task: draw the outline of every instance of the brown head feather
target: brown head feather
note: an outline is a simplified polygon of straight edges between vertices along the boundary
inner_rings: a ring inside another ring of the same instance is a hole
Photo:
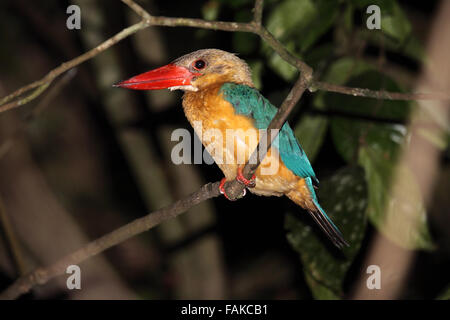
[[[253,87],[250,69],[245,61],[239,58],[234,54],[218,49],[203,49],[185,55],[172,62],[173,64],[187,68],[192,72],[201,73],[201,75],[194,78],[191,83],[194,87],[200,90],[205,88],[213,84],[228,82],[243,84]],[[195,69],[195,61],[202,60],[207,64],[201,70]]]

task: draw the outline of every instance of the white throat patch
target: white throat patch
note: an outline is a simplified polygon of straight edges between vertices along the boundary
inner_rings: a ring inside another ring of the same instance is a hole
[[[195,91],[193,92],[198,91],[198,88],[195,87],[191,85],[183,85],[179,86],[174,86],[167,88],[172,91],[175,90],[193,91]]]

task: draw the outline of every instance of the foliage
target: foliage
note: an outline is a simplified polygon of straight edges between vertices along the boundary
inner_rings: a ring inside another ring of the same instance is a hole
[[[47,32],[64,23],[66,12],[53,0],[24,11],[23,4],[0,4],[5,39],[16,41],[0,53],[5,88],[29,80],[30,75],[42,73],[51,64],[67,61],[39,80],[10,94],[17,107],[34,99],[48,87],[47,95],[36,105],[5,116],[4,141],[0,144],[6,205],[14,214],[21,241],[35,258],[44,262],[49,258],[29,243],[46,234],[44,226],[71,232],[69,227],[60,228],[66,222],[41,224],[38,236],[22,231],[30,229],[20,215],[38,212],[43,220],[73,212],[84,220],[92,235],[102,233],[111,227],[111,214],[128,219],[163,206],[174,195],[178,197],[194,190],[203,177],[191,166],[175,167],[169,161],[168,133],[180,123],[172,99],[163,92],[152,92],[135,99],[126,98],[130,93],[110,87],[112,82],[147,65],[158,64],[184,50],[215,45],[237,53],[249,63],[255,87],[278,106],[298,76],[298,71],[279,56],[283,47],[313,67],[315,80],[338,85],[399,92],[412,90],[408,84],[425,60],[422,44],[413,34],[413,24],[397,0],[264,0],[263,26],[283,45],[267,45],[268,35],[252,23],[254,0],[206,0],[200,7],[186,2],[177,5],[161,2],[155,7],[141,0],[140,5],[154,13],[169,14],[172,18],[154,16],[129,27],[131,15],[143,13],[129,1],[114,1],[105,5],[93,1],[85,3],[83,27],[77,34]],[[233,202],[214,208],[205,201],[195,209],[196,215],[186,215],[158,227],[158,235],[145,235],[146,246],[140,249],[139,241],[128,242],[127,252],[132,259],[120,259],[124,253],[117,249],[112,258],[118,271],[127,270],[144,298],[173,297],[221,297],[226,291],[238,298],[265,291],[272,297],[288,297],[293,291],[284,284],[306,283],[305,291],[317,299],[340,299],[346,296],[365,258],[374,232],[408,251],[435,250],[421,193],[413,172],[399,162],[410,140],[407,124],[416,105],[412,103],[361,98],[315,90],[319,82],[312,82],[297,108],[291,113],[290,125],[305,150],[321,181],[317,191],[322,205],[351,246],[339,250],[332,245],[307,213],[291,203],[289,211],[274,199],[265,199],[271,205],[255,211],[251,201],[263,202],[255,197],[238,205],[245,215],[232,211]],[[156,211],[102,237],[44,269],[37,269],[17,282],[13,295],[64,272],[66,265],[78,263],[99,252],[153,226],[214,194],[219,195],[218,182],[208,185],[166,209]],[[215,223],[216,209],[220,220],[220,237],[231,236],[224,251],[232,271],[228,278],[238,285],[227,291],[222,266],[220,244],[208,233]],[[425,123],[416,134],[446,152],[444,159],[448,160],[450,136],[439,136]],[[289,244],[302,267],[297,273],[305,282],[291,281],[295,272],[271,246],[278,247]],[[431,263],[426,268],[440,282],[443,271],[431,260],[445,250],[420,254],[414,273],[421,272],[424,255]],[[63,90],[77,71],[72,68],[102,53],[104,57],[92,60],[92,72],[85,72],[69,92]],[[368,30],[365,25],[368,5],[381,6],[381,30]],[[191,26],[197,41],[179,41],[187,30],[169,31],[161,38],[152,26]],[[446,197],[446,174],[440,171],[432,211],[446,209],[441,199]],[[140,30],[138,37],[120,43],[130,55],[117,54],[107,49]],[[450,299],[450,283],[428,286],[439,289],[436,299]],[[447,129],[447,121],[431,108],[423,109],[429,118]],[[274,219],[284,219],[285,229],[272,234]],[[254,264],[252,257],[239,255],[259,250],[265,254]],[[11,251],[19,269],[25,269],[18,253],[12,244]],[[120,28],[119,33],[99,45],[100,39]],[[245,32],[237,32],[235,21],[246,23]],[[221,20],[215,23],[186,18],[200,14],[208,21]],[[31,95],[22,98],[23,90],[33,90]],[[77,51],[88,53],[69,60]],[[260,279],[267,281],[261,291]],[[213,32],[214,28],[233,32]],[[61,253],[68,249],[62,242]],[[100,88],[103,94],[93,98]],[[19,150],[10,151],[17,143]],[[417,7],[403,2],[409,8]]]
[[[315,298],[324,299],[337,299],[343,294],[342,286],[348,270],[359,250],[368,222],[387,237],[401,246],[412,249],[433,249],[433,242],[427,226],[426,214],[414,176],[407,168],[398,168],[396,164],[401,150],[409,139],[406,125],[413,106],[410,102],[369,99],[329,93],[317,92],[296,123],[291,123],[297,137],[313,163],[322,148],[328,132],[337,152],[347,165],[320,185],[319,194],[322,205],[352,245],[340,253],[330,247],[308,220],[300,219],[297,214],[288,214],[286,219],[287,237],[291,245],[299,254],[304,267],[305,278]],[[378,64],[354,51],[355,44],[362,43],[380,48],[379,54],[384,55],[384,49],[420,62],[423,58],[423,48],[413,34],[410,21],[396,0],[283,0],[266,2],[263,23],[272,34],[283,43],[289,51],[303,59],[314,68],[321,80],[331,83],[356,87],[400,92],[404,90],[401,83],[385,74]],[[297,75],[297,70],[283,60],[265,44],[258,46],[250,34],[234,34],[233,45],[237,51],[250,55],[259,51],[266,59],[261,61],[253,60],[251,64],[257,86],[261,88],[264,74],[275,74],[281,81],[292,82]],[[381,30],[368,30],[365,26],[367,6],[374,4],[381,8]],[[247,2],[232,1],[233,8],[248,14],[237,14],[242,20],[249,19]],[[401,174],[404,179],[403,191],[391,183],[395,174]],[[394,228],[383,222],[395,221]],[[398,213],[402,210],[406,220]],[[417,229],[411,221],[420,225]]]
[[[318,193],[319,198],[325,211],[329,213],[331,218],[340,228],[344,236],[351,245],[340,252],[335,248],[330,246],[326,239],[315,227],[311,227],[310,221],[304,222],[298,218],[298,213],[288,215],[286,219],[287,237],[290,243],[299,254],[304,265],[304,271],[307,281],[310,285],[314,297],[320,299],[336,299],[343,295],[342,285],[347,272],[360,247],[366,227],[367,221],[365,211],[367,204],[367,189],[363,169],[356,167],[347,167],[337,172],[329,179],[321,183],[321,187]]]
[[[449,286],[436,298],[439,300],[450,300],[450,286]]]

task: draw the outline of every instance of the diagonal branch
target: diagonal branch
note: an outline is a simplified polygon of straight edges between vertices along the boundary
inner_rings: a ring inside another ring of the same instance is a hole
[[[38,97],[41,94],[48,88],[51,83],[51,81],[47,81],[49,82],[41,82],[39,83],[37,88],[29,95],[25,97],[10,103],[5,104],[0,106],[0,112],[8,111],[8,110],[24,105]],[[13,98],[14,94],[11,95],[6,97],[1,101],[9,101],[8,98]],[[31,90],[31,84],[29,87],[30,87]]]
[[[338,86],[321,82],[313,82],[313,71],[308,65],[293,55],[266,29],[261,24],[263,1],[256,0],[254,10],[254,20],[248,23],[222,22],[218,21],[214,22],[197,19],[155,17],[150,14],[132,0],[121,0],[142,18],[142,21],[123,30],[103,43],[80,56],[63,64],[50,72],[43,78],[17,90],[0,101],[0,112],[22,105],[38,96],[56,78],[68,70],[94,57],[123,39],[149,26],[166,26],[175,27],[179,26],[228,31],[235,31],[255,33],[279,54],[286,61],[297,68],[301,72],[300,76],[269,125],[268,130],[261,136],[259,144],[244,167],[243,173],[246,178],[250,178],[256,170],[276,136],[266,134],[274,129],[279,130],[283,125],[292,110],[306,90],[314,91],[315,89],[376,98],[413,100],[420,99],[442,99],[443,96],[428,94],[408,94],[396,93]],[[34,286],[45,283],[57,276],[63,274],[69,265],[78,264],[138,234],[148,230],[171,218],[175,217],[203,201],[220,195],[219,188],[219,182],[205,184],[202,188],[183,199],[176,202],[169,206],[151,213],[107,234],[100,238],[91,242],[84,247],[64,257],[47,267],[40,268],[20,278],[16,281],[0,295],[0,299],[13,299],[31,290]],[[226,183],[225,187],[229,198],[238,199],[245,187],[237,179]],[[35,88],[29,96],[14,102],[8,102]]]
[[[121,0],[142,18],[142,21],[123,30],[103,43],[80,56],[65,63],[50,72],[43,78],[17,90],[0,101],[0,112],[20,106],[34,99],[51,84],[53,80],[68,70],[94,57],[123,39],[149,26],[192,27],[215,30],[248,32],[256,34],[279,54],[286,61],[297,68],[301,72],[300,76],[269,125],[268,129],[261,137],[257,148],[252,154],[243,171],[245,177],[249,179],[256,170],[276,136],[266,134],[273,129],[279,130],[283,125],[292,110],[307,89],[313,91],[317,89],[340,93],[374,98],[414,100],[423,99],[448,99],[448,97],[440,94],[406,94],[345,87],[321,82],[313,82],[313,72],[311,67],[293,55],[266,29],[261,24],[263,1],[256,0],[254,10],[254,20],[248,23],[224,22],[218,21],[214,22],[196,19],[161,17],[155,17],[150,14],[132,0]],[[0,299],[13,299],[31,290],[34,286],[45,283],[57,276],[63,274],[69,265],[78,264],[138,234],[148,230],[171,218],[175,217],[203,201],[220,195],[219,188],[219,182],[205,184],[202,188],[183,199],[176,202],[169,206],[151,213],[107,234],[100,238],[91,242],[84,247],[64,257],[47,267],[40,268],[20,278],[16,281],[0,295]],[[238,199],[245,186],[236,180],[225,184],[228,197]],[[17,101],[7,103],[33,89],[35,89],[30,95]]]
[[[143,18],[143,20],[147,20],[151,18],[151,15],[144,9],[138,4],[136,3],[132,0],[120,0],[132,9],[135,13]]]
[[[215,21],[208,21],[200,19],[179,18],[156,16],[152,16],[144,9],[132,0],[121,0],[143,19],[142,21],[123,30],[91,50],[67,62],[52,70],[41,79],[22,87],[0,100],[0,113],[23,105],[31,101],[40,95],[56,77],[76,66],[96,56],[125,38],[141,30],[151,26],[182,27],[188,27],[235,32],[246,32],[256,34],[265,42],[284,60],[295,67],[305,75],[312,74],[312,68],[292,54],[265,28],[261,24],[263,1],[257,0],[254,7],[254,20],[250,22],[246,23]],[[446,100],[450,99],[450,95],[439,93],[406,93],[375,91],[363,89],[339,86],[334,85],[321,82],[311,82],[311,91],[318,89],[326,91],[338,92],[344,94],[361,96],[381,99],[388,99],[395,96],[397,100]],[[35,88],[39,88],[26,97],[14,102],[9,102]]]
[[[64,273],[69,265],[79,264],[85,260],[102,252],[107,249],[120,243],[138,234],[148,230],[156,226],[167,219],[173,218],[184,212],[193,206],[220,194],[218,186],[219,182],[214,183],[208,183],[198,190],[185,198],[176,202],[169,206],[151,213],[107,234],[96,240],[91,242],[84,247],[64,257],[47,267],[39,268],[15,281],[10,287],[0,294],[0,299],[14,299],[31,290],[34,286],[48,282],[51,279]]]
[[[164,208],[151,213],[117,229],[91,242],[85,246],[55,262],[55,263],[49,266],[39,268],[15,281],[13,284],[0,294],[0,299],[15,299],[31,290],[34,286],[44,284],[53,278],[64,273],[69,265],[76,265],[112,247],[121,243],[130,238],[155,227],[161,223],[169,219],[174,218],[194,206],[202,202],[220,195],[219,186],[219,182],[206,184],[197,191],[186,197]],[[280,129],[306,89],[308,84],[301,76],[284,101],[268,127],[268,132],[272,129],[278,130]],[[244,167],[243,173],[248,179],[255,172],[270,145],[276,136],[262,136],[257,149],[253,153],[251,157]],[[226,183],[225,187],[228,196],[233,199],[238,199],[244,190],[245,186],[237,180],[234,180]],[[262,139],[267,139],[267,147],[262,151],[260,146]],[[258,151],[263,152],[263,156],[259,158],[253,163],[251,159],[257,156]]]
[[[52,70],[45,76],[41,79],[19,89],[0,100],[0,113],[20,106],[32,100],[41,94],[44,90],[37,91],[38,89],[30,95],[25,103],[19,103],[4,104],[35,88],[43,87],[47,88],[49,84],[53,82],[55,78],[56,78],[65,72],[86,61],[94,57],[130,35],[135,33],[138,31],[147,27],[146,22],[140,22],[123,30],[91,50],[69,61],[62,64],[58,67]]]
[[[265,130],[260,138],[258,146],[251,155],[243,170],[243,174],[245,178],[250,179],[255,172],[268,151],[272,143],[278,134],[279,131],[286,121],[289,115],[307,88],[308,87],[307,76],[300,76],[279,109],[266,130]],[[237,199],[243,190],[243,185],[235,179],[229,185],[225,184],[227,196],[231,199]],[[272,130],[276,130],[276,134],[271,134]]]

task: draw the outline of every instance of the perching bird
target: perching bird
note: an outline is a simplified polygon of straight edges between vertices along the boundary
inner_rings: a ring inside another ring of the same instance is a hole
[[[253,194],[269,196],[280,196],[284,195],[309,212],[314,220],[337,247],[348,246],[341,233],[319,204],[314,190],[313,181],[318,182],[307,156],[294,135],[288,123],[285,123],[264,160],[250,180],[244,179],[241,169],[257,145],[259,138],[259,129],[266,129],[278,110],[254,88],[249,67],[246,63],[235,55],[218,49],[206,49],[196,51],[181,57],[167,65],[118,83],[114,86],[140,90],[168,89],[173,90],[179,89],[184,91],[183,104],[185,115],[200,138],[202,134],[195,124],[201,122],[202,131],[219,130],[225,138],[228,129],[234,130],[233,143],[226,143],[228,139],[201,139],[208,151],[214,150],[211,155],[225,175],[220,186],[221,192],[227,197],[223,186],[226,180],[232,180],[236,178],[247,186]],[[256,139],[248,138],[249,131]],[[277,169],[270,172],[271,165]],[[239,161],[243,157],[244,161]]]

